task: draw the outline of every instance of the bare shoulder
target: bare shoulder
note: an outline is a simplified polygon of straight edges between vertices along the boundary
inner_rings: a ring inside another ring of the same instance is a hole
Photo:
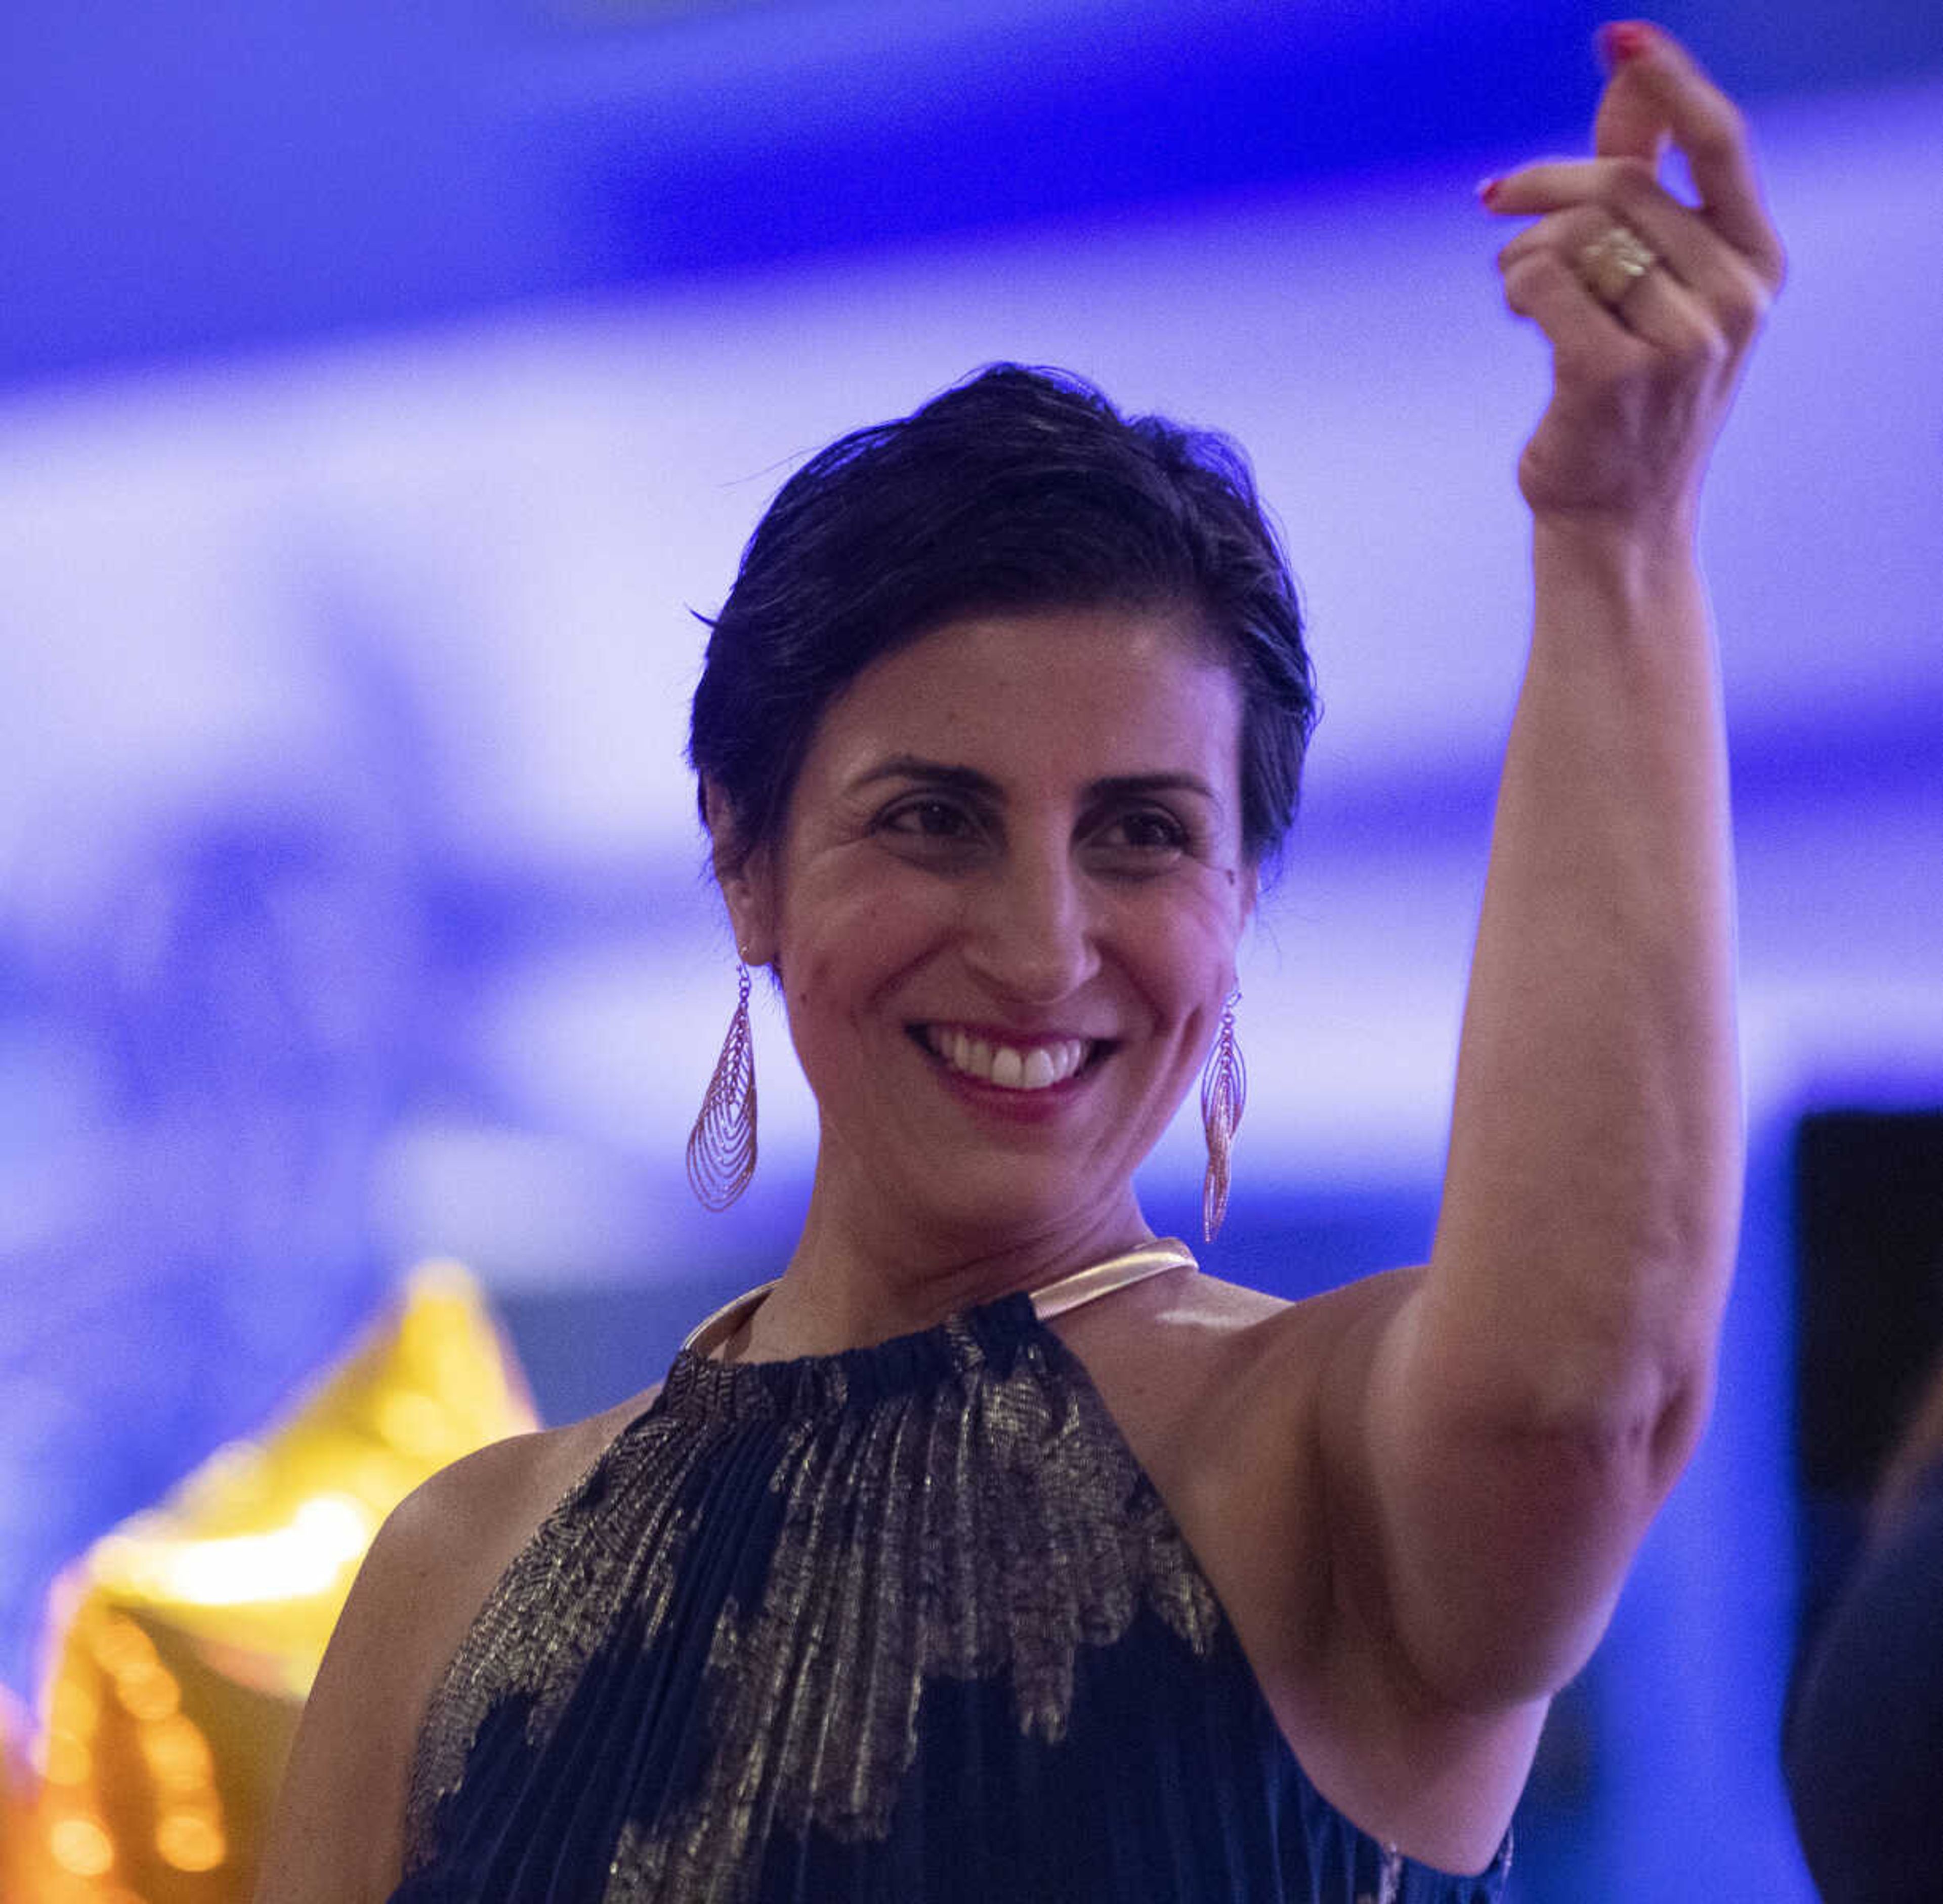
[[[1331,1470],[1334,1399],[1357,1384],[1384,1327],[1421,1279],[1420,1270],[1383,1272],[1294,1302],[1200,1273],[1163,1276],[1061,1319],[1058,1331],[1082,1362],[1121,1433],[1189,1540],[1251,1648],[1262,1677],[1302,1677],[1332,1645],[1331,1545],[1341,1497]]]
[[[1320,1789],[1363,1826],[1434,1863],[1477,1869],[1492,1855],[1528,1760],[1536,1713],[1479,1720],[1439,1707],[1404,1668],[1383,1615],[1386,1598],[1373,1568],[1371,1507],[1346,1425],[1358,1414],[1386,1334],[1424,1282],[1420,1267],[1382,1271],[1293,1303],[1202,1275],[1161,1279],[1128,1291],[1125,1307],[1076,1311],[1063,1335],[1081,1359],[1132,1451],[1162,1497],[1222,1604],[1289,1745]],[[1453,1789],[1478,1796],[1454,1822],[1435,1794]]]
[[[1372,1275],[1294,1302],[1202,1273],[1164,1276],[1062,1320],[1060,1332],[1087,1365],[1115,1415],[1142,1457],[1191,1458],[1197,1448],[1238,1454],[1250,1442],[1272,1447],[1279,1462],[1318,1420],[1322,1396],[1354,1375],[1353,1364],[1373,1350],[1379,1331],[1421,1280],[1422,1270],[1407,1268]],[[1251,1431],[1238,1444],[1234,1430],[1245,1425]]]
[[[404,1800],[418,1730],[433,1691],[495,1584],[548,1514],[622,1429],[652,1400],[652,1390],[603,1414],[560,1429],[515,1436],[481,1448],[434,1475],[392,1511],[373,1540],[324,1656],[290,1753],[257,1894],[257,1904],[337,1904],[386,1897],[401,1876]]]

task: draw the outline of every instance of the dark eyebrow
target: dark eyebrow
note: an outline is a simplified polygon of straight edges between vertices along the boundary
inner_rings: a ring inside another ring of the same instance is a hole
[[[906,779],[975,794],[995,804],[1003,805],[1004,791],[997,782],[978,770],[960,765],[934,761],[909,754],[891,756],[849,783],[855,790],[889,778]],[[1198,776],[1183,773],[1157,773],[1108,777],[1089,783],[1085,791],[1088,803],[1105,800],[1137,798],[1183,791],[1199,796],[1218,808],[1221,803],[1213,788]]]
[[[1002,791],[996,782],[976,770],[965,766],[932,761],[914,755],[903,754],[892,756],[857,777],[849,784],[854,791],[889,778],[908,779],[975,794],[994,803],[1002,802]]]
[[[1182,791],[1193,793],[1218,807],[1220,803],[1214,789],[1198,776],[1189,774],[1164,772],[1107,778],[1090,784],[1086,791],[1090,800],[1136,798]]]

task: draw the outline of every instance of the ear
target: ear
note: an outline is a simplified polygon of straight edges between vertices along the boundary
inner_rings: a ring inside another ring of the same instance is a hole
[[[1260,896],[1260,867],[1253,859],[1245,859],[1238,874],[1238,889],[1239,922],[1241,929],[1245,932],[1254,915]]]
[[[752,966],[772,963],[776,956],[775,886],[772,855],[766,847],[747,849],[726,794],[714,781],[704,779],[701,798],[711,836],[714,873],[727,909],[737,949],[744,963]]]

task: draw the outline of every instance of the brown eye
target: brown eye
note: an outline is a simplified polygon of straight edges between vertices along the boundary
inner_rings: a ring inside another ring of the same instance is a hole
[[[877,822],[877,831],[909,839],[950,842],[969,839],[976,830],[972,818],[953,802],[929,797],[908,800],[888,810]]]
[[[1158,809],[1140,809],[1120,816],[1104,830],[1103,843],[1149,852],[1177,852],[1189,843],[1187,830],[1173,815]]]

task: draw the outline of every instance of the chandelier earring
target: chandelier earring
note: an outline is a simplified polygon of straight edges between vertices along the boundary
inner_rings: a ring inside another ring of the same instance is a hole
[[[742,1194],[753,1176],[757,1161],[757,1093],[749,1004],[751,982],[745,954],[738,947],[738,995],[720,1054],[688,1141],[686,1166],[690,1187],[704,1207],[717,1212],[726,1210]]]
[[[1211,1242],[1217,1235],[1225,1216],[1231,1181],[1231,1150],[1246,1102],[1246,1070],[1235,1036],[1234,1010],[1242,996],[1238,987],[1225,1001],[1218,1034],[1203,1070],[1201,1084],[1201,1107],[1208,1157],[1203,1185],[1202,1222],[1204,1240]]]

